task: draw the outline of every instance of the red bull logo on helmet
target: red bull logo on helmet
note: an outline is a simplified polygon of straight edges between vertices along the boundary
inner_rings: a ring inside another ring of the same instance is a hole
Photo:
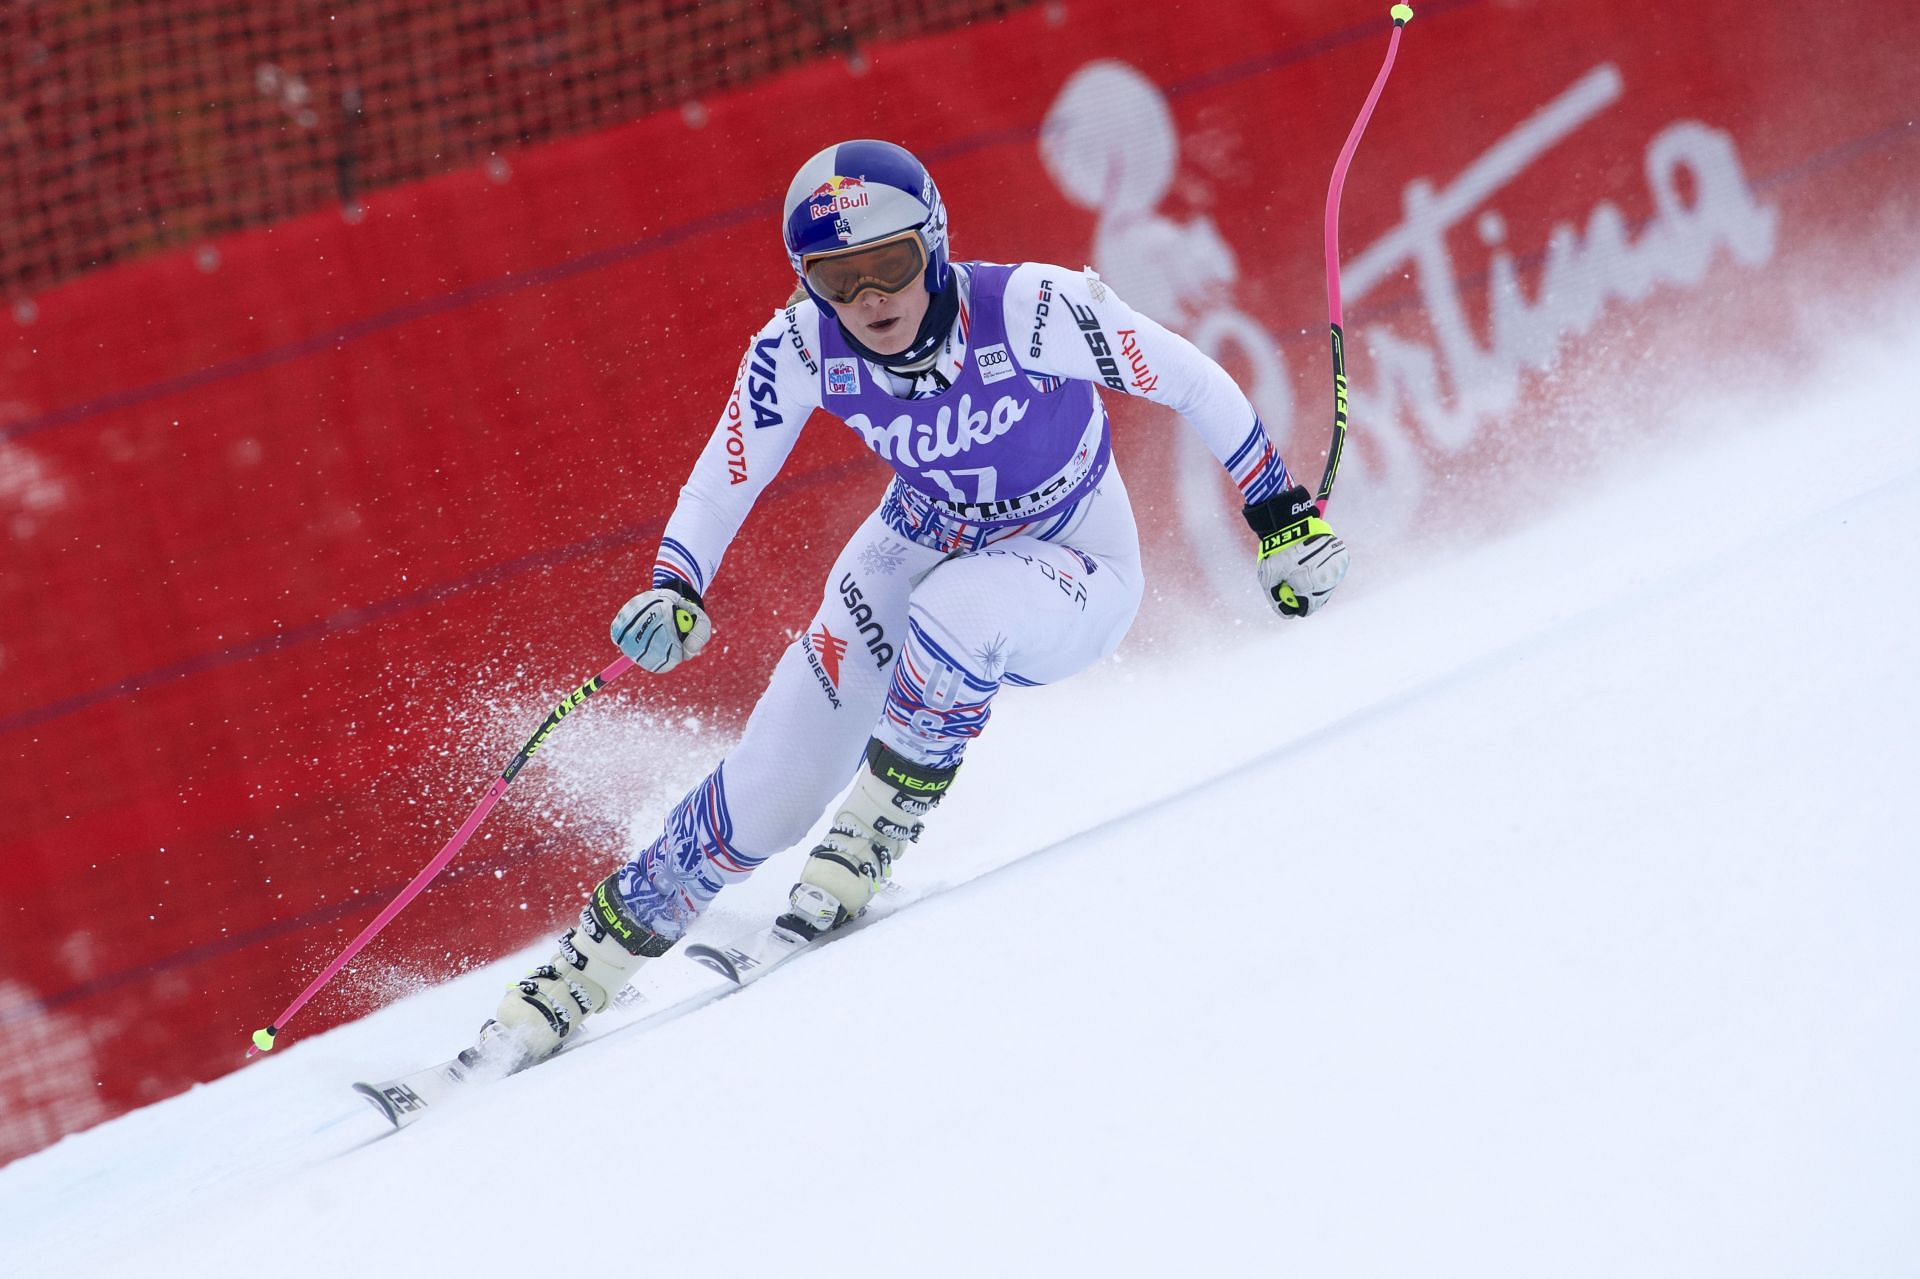
[[[815,220],[840,215],[849,210],[866,207],[871,200],[863,178],[836,175],[828,179],[813,190],[808,197],[810,219]]]

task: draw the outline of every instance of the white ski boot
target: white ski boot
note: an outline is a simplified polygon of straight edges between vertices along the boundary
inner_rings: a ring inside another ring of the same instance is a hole
[[[487,1062],[514,1071],[557,1052],[588,1016],[604,1010],[646,962],[666,953],[674,943],[637,922],[625,911],[611,875],[596,888],[582,909],[580,923],[558,939],[558,950],[548,961],[510,988],[492,1018],[482,1026],[469,1066]]]
[[[811,851],[798,882],[790,892],[790,910],[776,922],[788,931],[811,940],[859,915],[890,878],[892,864],[922,832],[921,818],[937,804],[950,786],[958,765],[940,770],[913,763],[874,738],[852,788],[826,835]]]

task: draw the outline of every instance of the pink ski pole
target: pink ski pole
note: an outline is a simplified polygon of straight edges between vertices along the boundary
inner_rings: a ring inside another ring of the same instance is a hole
[[[625,674],[635,663],[624,655],[566,697],[554,709],[482,797],[479,803],[443,848],[318,976],[310,983],[272,1023],[254,1033],[247,1058],[272,1050],[278,1033],[301,1008],[437,876],[468,841],[519,772],[544,743],[563,718],[581,705],[586,698]]]
[[[1317,494],[1317,505],[1323,516],[1326,510],[1343,451],[1348,425],[1348,400],[1338,256],[1338,216],[1342,190],[1350,163],[1391,71],[1404,25],[1414,17],[1411,6],[1396,3],[1389,12],[1394,24],[1385,60],[1339,155],[1330,182],[1325,215],[1325,251],[1335,395],[1333,433],[1326,466]]]

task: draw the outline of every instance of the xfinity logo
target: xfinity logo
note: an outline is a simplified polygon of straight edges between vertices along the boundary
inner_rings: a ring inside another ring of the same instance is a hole
[[[1149,365],[1137,337],[1137,330],[1121,329],[1117,332],[1121,339],[1122,353],[1128,360],[1133,375],[1132,386],[1144,395],[1157,388],[1158,378]]]

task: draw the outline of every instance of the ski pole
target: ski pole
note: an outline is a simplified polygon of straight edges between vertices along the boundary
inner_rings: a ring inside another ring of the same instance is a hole
[[[254,1033],[247,1058],[272,1050],[277,1035],[300,1009],[436,877],[468,841],[519,772],[545,742],[560,722],[594,693],[624,675],[634,664],[631,658],[623,656],[561,700],[482,797],[476,807],[442,849],[351,943],[313,980],[272,1023]]]
[[[1325,214],[1325,248],[1334,386],[1334,425],[1327,463],[1317,494],[1317,506],[1324,516],[1340,462],[1348,427],[1348,387],[1346,371],[1338,257],[1338,214],[1343,185],[1353,156],[1393,66],[1402,30],[1415,14],[1408,4],[1394,4],[1389,12],[1394,24],[1385,59],[1337,160],[1330,183]]]

